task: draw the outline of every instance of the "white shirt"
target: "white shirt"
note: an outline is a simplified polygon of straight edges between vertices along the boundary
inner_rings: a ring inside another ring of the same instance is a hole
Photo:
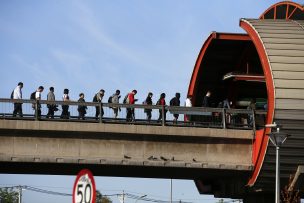
[[[64,101],[69,101],[69,97],[68,94],[63,94],[63,98],[62,96],[63,100]]]
[[[22,99],[22,92],[20,86],[18,86],[14,89],[13,98],[14,99]]]
[[[185,102],[185,106],[188,107],[192,107],[192,103],[190,99],[188,97]]]
[[[35,96],[36,100],[40,100],[41,98],[41,92],[37,91],[36,92]]]

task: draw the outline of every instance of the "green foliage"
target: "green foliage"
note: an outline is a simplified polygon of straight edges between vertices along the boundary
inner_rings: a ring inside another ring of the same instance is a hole
[[[6,188],[0,188],[0,203],[18,203],[18,192],[14,191],[11,187],[10,189]]]
[[[108,197],[104,196],[102,196],[102,195],[97,189],[96,194],[96,203],[112,203],[112,202]]]

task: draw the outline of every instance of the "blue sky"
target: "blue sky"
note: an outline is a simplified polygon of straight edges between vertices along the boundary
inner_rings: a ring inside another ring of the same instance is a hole
[[[0,97],[7,97],[19,81],[24,81],[24,97],[28,98],[33,91],[40,85],[47,87],[54,86],[57,98],[61,97],[64,88],[70,89],[72,99],[77,100],[79,92],[85,92],[88,101],[92,99],[94,93],[103,87],[108,95],[112,94],[116,89],[121,89],[122,95],[133,89],[138,89],[138,96],[142,101],[147,93],[151,90],[157,98],[161,92],[166,92],[170,98],[177,91],[181,92],[184,99],[196,58],[205,39],[213,30],[227,32],[244,32],[238,27],[239,17],[258,17],[262,11],[276,1],[259,2],[253,1],[208,1],[194,0],[190,1],[180,0],[160,0],[150,1],[130,0],[99,1],[95,0],[85,1],[58,0],[48,1],[28,0],[30,1],[2,0],[0,4],[0,60],[2,84],[0,91]],[[42,95],[45,99],[46,92]]]
[[[276,1],[234,0],[230,1],[176,0],[89,0],[85,1],[75,0],[29,0],[25,1],[15,0],[0,0],[0,75],[1,79],[0,98],[8,98],[12,90],[20,80],[24,82],[23,96],[28,99],[31,93],[42,84],[46,89],[54,85],[57,98],[61,98],[64,88],[69,88],[71,100],[77,100],[79,92],[85,92],[87,102],[91,101],[94,94],[101,88],[106,89],[106,99],[118,88],[124,95],[133,89],[137,89],[139,101],[143,101],[149,91],[155,93],[154,102],[162,91],[167,93],[169,99],[177,92],[181,92],[184,101],[195,61],[203,43],[211,31],[228,32],[244,32],[238,27],[239,19],[243,17],[258,18],[261,13]],[[164,199],[169,197],[169,180],[111,178],[97,177],[97,188],[107,193],[126,190],[143,194],[152,194]],[[8,175],[0,174],[0,185],[15,184],[23,184],[41,186],[46,186],[50,189],[71,189],[75,176],[52,176]],[[180,181],[174,180],[174,198],[179,199],[189,199],[193,202],[216,202],[209,196],[200,196],[197,191],[192,181]],[[39,203],[43,197],[45,203],[50,202],[66,202],[71,201],[63,198],[40,196],[25,190],[24,202]],[[47,90],[41,97],[46,98]]]

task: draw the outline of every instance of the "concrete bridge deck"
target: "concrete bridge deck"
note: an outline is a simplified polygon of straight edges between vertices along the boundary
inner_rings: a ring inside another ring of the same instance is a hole
[[[194,179],[205,176],[212,177],[206,171],[212,171],[213,176],[224,170],[233,174],[237,171],[247,174],[252,169],[251,158],[251,146],[253,135],[252,130],[216,129],[206,128],[172,127],[133,125],[89,123],[58,122],[36,121],[10,120],[0,120],[0,173],[28,173],[51,174],[76,174],[79,168],[92,168],[95,175],[132,176],[141,177],[179,178]]]

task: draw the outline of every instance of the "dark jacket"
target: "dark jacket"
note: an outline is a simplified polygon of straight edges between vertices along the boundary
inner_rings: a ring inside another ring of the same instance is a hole
[[[145,101],[145,104],[148,105],[152,105],[152,98],[149,96],[148,96]]]
[[[170,102],[170,106],[180,106],[180,100],[176,97],[175,97],[171,99]]]
[[[206,96],[204,96],[203,102],[202,106],[205,107],[210,107],[210,97]]]
[[[78,105],[78,111],[81,112],[85,112],[86,113],[87,106],[83,105]],[[79,98],[78,102],[84,102],[86,101],[82,98]]]
[[[153,104],[152,100],[153,99],[149,96],[148,95],[144,103],[146,105],[152,105]],[[144,112],[148,113],[146,112],[150,112],[153,110],[151,109],[144,109]]]

